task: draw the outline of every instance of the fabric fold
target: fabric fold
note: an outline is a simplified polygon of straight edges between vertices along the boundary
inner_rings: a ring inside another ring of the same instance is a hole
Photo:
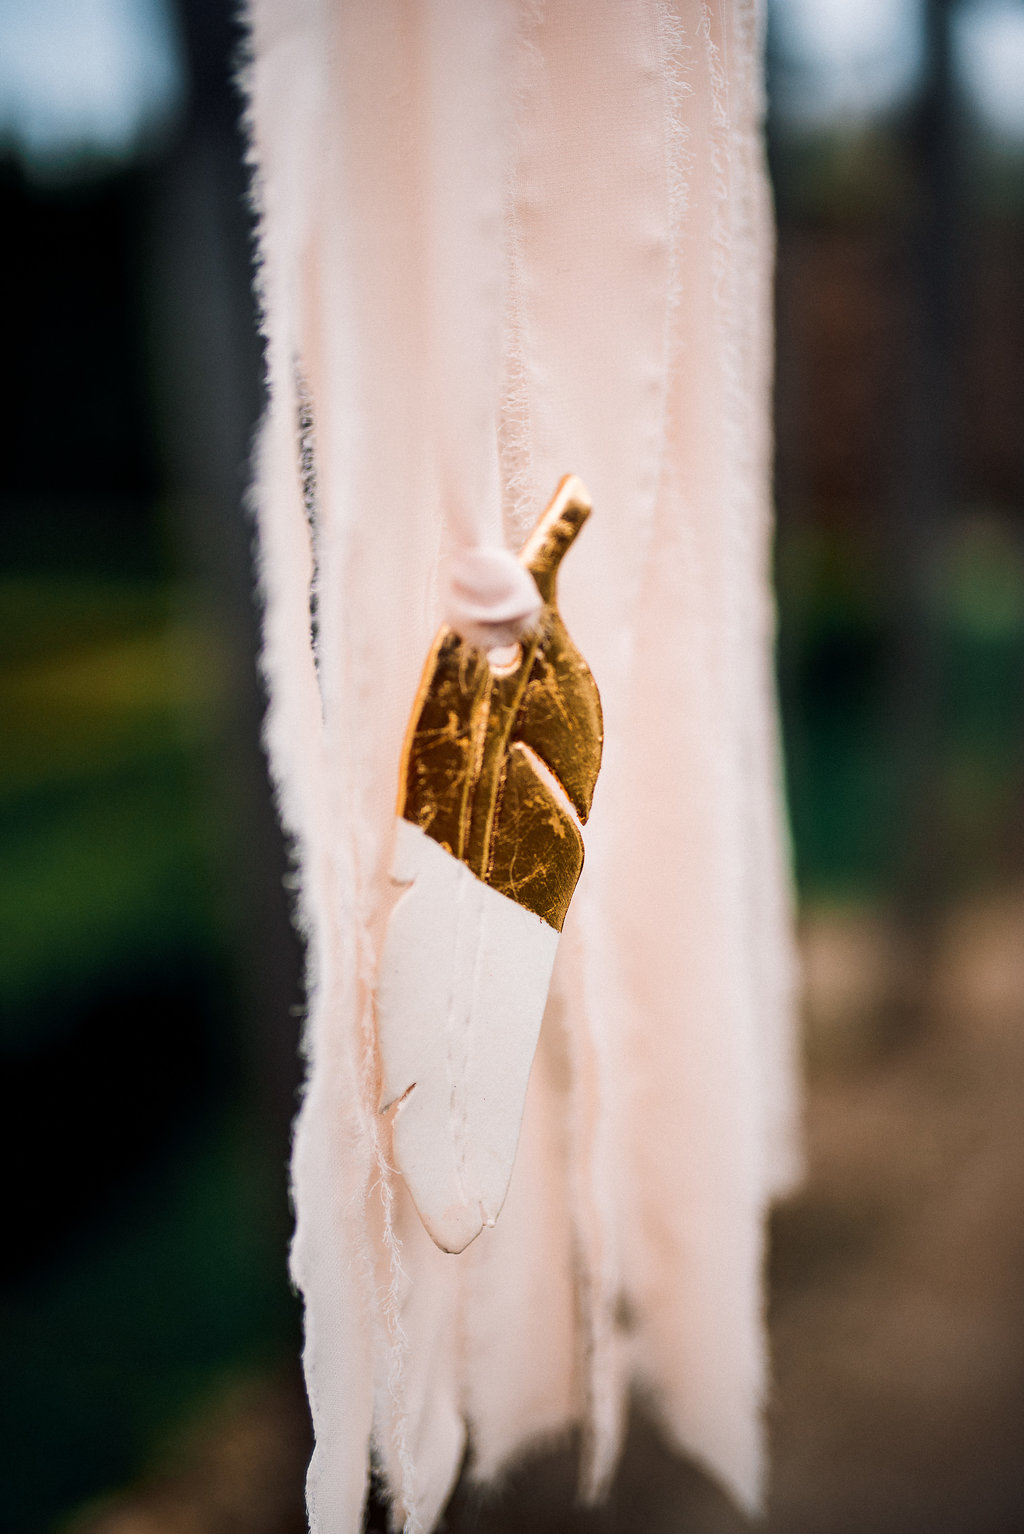
[[[308,945],[308,1082],[295,1134],[293,1274],[306,1303],[305,1365],[317,1442],[307,1492],[313,1534],[357,1534],[372,1455],[406,1534],[433,1529],[461,1470],[487,1481],[539,1444],[581,1429],[583,1493],[598,1497],[615,1471],[632,1390],[644,1396],[671,1442],[706,1465],[747,1509],[758,1506],[764,1482],[762,1247],[767,1202],[799,1172],[791,920],[772,672],[769,469],[771,219],[761,142],[760,21],[753,0],[249,0],[248,92],[269,393],[254,486],[263,600],[268,754],[298,873],[297,916]],[[602,689],[606,755],[586,833],[586,863],[561,939],[508,1198],[497,1223],[456,1257],[431,1243],[392,1164],[389,1119],[380,1113],[374,998],[377,961],[395,891],[389,878],[401,743],[423,663],[445,606],[444,565],[472,525],[516,551],[566,471],[584,479],[596,508],[560,582],[560,610]]]

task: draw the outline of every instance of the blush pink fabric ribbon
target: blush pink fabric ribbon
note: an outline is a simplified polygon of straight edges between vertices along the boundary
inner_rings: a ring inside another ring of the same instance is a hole
[[[252,0],[249,82],[270,404],[260,444],[257,486],[270,759],[299,871],[298,914],[308,945],[308,1083],[295,1133],[293,1274],[306,1304],[305,1368],[317,1441],[307,1488],[313,1534],[358,1534],[372,1453],[406,1534],[434,1527],[470,1447],[470,1474],[488,1480],[539,1440],[581,1428],[584,1494],[597,1496],[615,1470],[631,1390],[640,1390],[670,1443],[697,1458],[748,1509],[762,1498],[765,1359],[761,1265],[766,1208],[798,1170],[790,908],[771,673],[769,435],[771,223],[760,136],[760,12],[753,0]],[[373,984],[390,902],[396,766],[424,655],[446,615],[488,644],[529,620],[508,564],[565,471],[583,477],[596,509],[560,584],[560,610],[602,688],[607,750],[587,834],[587,860],[559,949],[509,1194],[499,1221],[456,1258],[435,1249],[392,1170],[378,1100]],[[297,373],[308,388],[318,492],[310,530],[299,462]],[[309,622],[313,572],[317,579],[317,640]]]

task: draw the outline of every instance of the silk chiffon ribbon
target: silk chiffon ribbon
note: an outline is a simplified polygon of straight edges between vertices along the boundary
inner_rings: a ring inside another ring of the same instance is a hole
[[[360,1529],[372,1457],[398,1523],[412,1534],[435,1526],[460,1469],[489,1480],[532,1446],[580,1426],[584,1494],[598,1496],[616,1467],[630,1389],[638,1387],[670,1443],[697,1458],[749,1509],[762,1497],[765,1364],[761,1270],[765,1208],[798,1171],[789,892],[778,778],[768,577],[771,230],[760,138],[760,19],[750,0],[250,0],[249,118],[260,220],[260,273],[270,402],[259,445],[256,485],[270,760],[297,867],[297,912],[308,949],[307,1085],[295,1135],[293,1274],[305,1300],[305,1368],[317,1441],[307,1488],[313,1534],[353,1534]],[[484,645],[529,620],[499,575],[566,469],[584,478],[596,510],[563,575],[560,610],[602,688],[607,750],[587,832],[587,862],[562,936],[508,1197],[498,1222],[456,1258],[434,1248],[393,1171],[379,1101],[372,991],[389,907],[396,765],[422,661],[441,619],[481,620]],[[316,474],[303,476],[301,415]]]
[[[509,0],[424,0],[410,26],[411,40],[421,54],[420,132],[410,150],[422,152],[423,298],[429,371],[430,434],[436,445],[440,499],[455,545],[448,560],[444,619],[464,638],[486,650],[512,645],[537,621],[542,604],[534,582],[504,543],[497,432],[504,282],[505,201],[513,125],[512,72],[514,68],[515,10]]]

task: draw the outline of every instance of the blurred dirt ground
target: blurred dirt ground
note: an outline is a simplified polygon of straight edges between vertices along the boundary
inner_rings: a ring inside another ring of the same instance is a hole
[[[773,1227],[771,1304],[774,1386],[770,1412],[773,1475],[766,1534],[1022,1534],[1024,1517],[1024,892],[958,910],[945,921],[925,969],[916,975],[881,914],[857,909],[817,909],[804,918],[808,1179],[803,1192],[777,1214]],[[77,1534],[302,1534],[301,1486],[308,1432],[298,1379],[269,1377],[237,1383],[161,1450],[160,1462],[142,1483],[85,1510],[67,1528]],[[574,1505],[574,1456],[556,1452],[520,1467],[496,1494],[461,1485],[446,1518],[448,1534],[738,1534],[751,1527],[699,1471],[678,1461],[637,1416],[609,1504],[596,1512]],[[916,1028],[893,1022],[909,984],[923,1003]],[[383,1510],[372,1507],[368,1527],[384,1529]]]

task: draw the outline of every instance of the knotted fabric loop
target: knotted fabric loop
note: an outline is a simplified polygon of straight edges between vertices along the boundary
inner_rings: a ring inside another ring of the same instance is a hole
[[[465,641],[488,651],[513,644],[521,640],[536,626],[543,604],[535,580],[511,552],[500,545],[464,547],[449,562],[445,614],[446,621]]]

